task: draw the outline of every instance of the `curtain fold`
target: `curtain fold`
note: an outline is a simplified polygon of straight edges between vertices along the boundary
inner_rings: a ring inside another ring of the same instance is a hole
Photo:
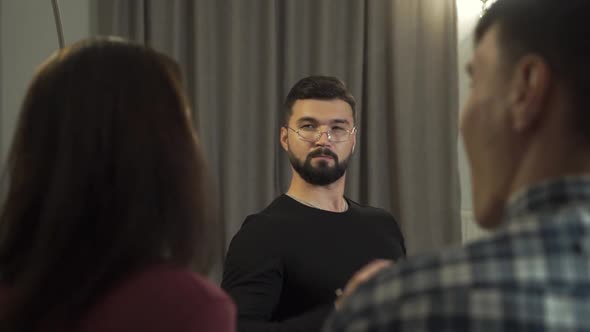
[[[347,195],[357,201],[386,209],[398,219],[405,234],[410,254],[433,250],[461,242],[460,199],[457,163],[457,144],[458,100],[455,2],[451,0],[173,0],[166,1],[125,0],[96,0],[98,34],[117,35],[143,42],[145,24],[149,24],[151,46],[172,55],[183,66],[187,91],[191,99],[198,130],[217,183],[225,228],[223,236],[226,246],[247,215],[263,208],[275,197],[287,189],[290,177],[288,160],[279,143],[283,99],[292,85],[302,77],[313,74],[337,76],[345,81],[358,101],[359,142],[348,171]],[[147,4],[150,16],[146,22],[142,14]]]

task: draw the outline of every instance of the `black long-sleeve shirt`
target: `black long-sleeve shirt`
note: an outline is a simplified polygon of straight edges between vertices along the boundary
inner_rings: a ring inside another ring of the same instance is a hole
[[[333,309],[336,289],[343,288],[355,272],[374,259],[380,258],[398,260],[406,255],[403,236],[394,218],[384,210],[360,205],[348,199],[349,209],[341,213],[330,212],[305,206],[286,195],[281,195],[260,213],[248,216],[231,242],[224,267],[222,286],[234,300],[238,308],[238,332],[290,332],[301,331],[310,332],[319,331],[324,320]]]

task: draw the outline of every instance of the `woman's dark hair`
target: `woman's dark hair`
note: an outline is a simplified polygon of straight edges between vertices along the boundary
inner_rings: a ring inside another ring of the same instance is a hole
[[[0,218],[0,272],[2,281],[10,290],[10,305],[0,310],[0,331],[29,331],[37,329],[45,322],[66,322],[78,319],[107,291],[125,276],[150,264],[162,262],[207,272],[210,262],[215,219],[209,209],[205,162],[190,120],[189,110],[181,87],[178,67],[173,60],[146,47],[112,39],[94,39],[80,42],[59,52],[42,65],[27,92],[7,163],[6,196]]]

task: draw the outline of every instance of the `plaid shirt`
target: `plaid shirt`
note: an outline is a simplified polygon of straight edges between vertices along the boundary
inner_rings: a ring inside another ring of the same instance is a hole
[[[505,215],[506,222],[492,235],[471,244],[434,255],[416,257],[379,273],[375,278],[362,285],[341,310],[332,314],[325,323],[323,332],[342,331],[410,331],[414,332],[427,331],[558,331],[563,332],[590,331],[590,238],[590,176],[562,178],[541,183],[515,195],[510,199]]]

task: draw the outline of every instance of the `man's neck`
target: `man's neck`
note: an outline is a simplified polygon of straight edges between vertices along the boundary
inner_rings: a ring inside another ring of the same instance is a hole
[[[324,186],[312,185],[301,178],[298,174],[294,172],[287,195],[303,204],[320,209],[335,212],[343,212],[348,208],[347,203],[343,197],[345,185],[345,175],[332,184]]]
[[[530,147],[524,155],[519,168],[512,182],[511,193],[512,194],[540,182],[547,180],[564,176],[579,175],[586,175],[590,174],[590,148],[585,144],[577,144],[558,139],[542,141],[538,142]]]

